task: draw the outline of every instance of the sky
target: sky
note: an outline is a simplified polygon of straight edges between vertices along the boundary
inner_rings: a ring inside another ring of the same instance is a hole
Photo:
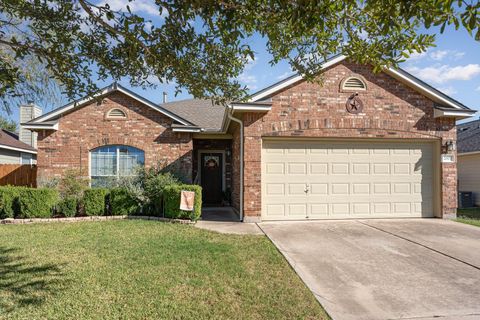
[[[452,28],[446,30],[444,34],[437,35],[436,46],[423,53],[412,55],[409,60],[399,66],[441,91],[473,109],[480,110],[480,42],[475,41],[465,30],[456,31]],[[240,82],[248,87],[250,93],[255,92],[287,77],[293,73],[288,64],[284,61],[273,66],[269,63],[271,58],[265,48],[265,39],[256,36],[248,41],[255,53],[255,59],[248,63],[239,78]],[[161,103],[163,91],[167,93],[169,101],[191,98],[188,92],[183,92],[175,96],[175,84],[159,84],[156,89],[145,89],[130,87],[127,80],[123,80],[120,84],[132,90],[138,94],[156,103]],[[149,1],[139,0],[130,3],[130,7],[135,13],[143,15],[152,19],[157,19],[158,15],[157,7]],[[125,5],[125,0],[107,0],[113,9],[120,9]],[[18,109],[9,117],[14,120],[18,120]],[[110,83],[97,83],[101,87]],[[46,112],[53,108],[49,108]]]

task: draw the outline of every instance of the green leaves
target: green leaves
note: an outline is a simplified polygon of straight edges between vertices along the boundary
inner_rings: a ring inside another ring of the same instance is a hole
[[[341,53],[348,55],[353,61],[371,64],[378,71],[384,66],[394,66],[406,58],[404,52],[424,51],[434,44],[436,29],[432,32],[420,32],[421,28],[437,28],[441,34],[450,26],[468,31],[480,42],[480,3],[467,3],[463,1],[445,0],[400,1],[394,0],[328,0],[320,1],[241,0],[209,1],[187,0],[155,0],[159,15],[152,22],[135,10],[135,0],[129,0],[124,9],[116,12],[107,4],[97,4],[89,0],[59,0],[45,1],[3,0],[0,4],[0,50],[9,50],[11,59],[0,59],[0,97],[5,100],[19,93],[14,89],[28,82],[28,67],[23,62],[34,57],[71,99],[97,91],[96,81],[128,79],[132,86],[155,87],[152,77],[164,82],[177,82],[177,90],[185,89],[196,97],[210,97],[222,103],[244,98],[247,91],[237,80],[248,60],[255,57],[250,45],[252,35],[259,35],[266,38],[272,65],[286,59],[293,68],[313,80],[320,70],[321,63],[334,54]]]

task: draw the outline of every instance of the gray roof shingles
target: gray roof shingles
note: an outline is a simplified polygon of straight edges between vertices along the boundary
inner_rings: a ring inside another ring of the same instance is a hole
[[[31,151],[36,151],[36,149],[29,145],[19,140],[18,141],[18,136],[4,129],[0,129],[0,145],[16,148]]]
[[[457,125],[457,149],[458,153],[462,153],[480,151],[480,120],[476,120]]]
[[[160,104],[160,106],[207,131],[217,131],[221,130],[226,110],[226,107],[212,103],[212,100],[194,99],[188,99],[186,100],[182,100],[164,103]]]

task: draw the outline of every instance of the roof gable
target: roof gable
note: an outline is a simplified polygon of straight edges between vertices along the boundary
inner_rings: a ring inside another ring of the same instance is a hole
[[[86,97],[82,99],[72,102],[64,106],[60,107],[32,120],[27,123],[33,125],[47,122],[50,120],[58,118],[63,114],[86,105],[97,98],[102,97],[114,92],[120,92],[141,103],[161,113],[175,121],[176,121],[183,125],[192,125],[192,123],[180,116],[158,105],[115,83],[102,89],[97,93],[95,95]]]
[[[470,109],[464,105],[429,85],[402,69],[398,68],[385,68],[383,71],[387,74],[427,97],[445,108],[461,110],[472,114],[476,112]],[[272,96],[276,93],[299,82],[304,80],[303,76],[299,74],[295,74],[255,93],[251,95],[248,101],[251,102],[257,102],[268,98]],[[337,55],[327,60],[321,67],[322,70],[329,68],[347,59],[346,55]]]

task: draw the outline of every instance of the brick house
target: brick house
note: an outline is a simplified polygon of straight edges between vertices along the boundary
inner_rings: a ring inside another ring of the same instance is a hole
[[[456,138],[456,120],[472,116],[475,112],[400,69],[386,69],[377,75],[367,66],[351,63],[341,54],[324,63],[319,83],[309,83],[296,74],[250,96],[246,102],[234,102],[225,107],[214,105],[209,101],[193,99],[161,104],[155,104],[115,84],[104,89],[98,95],[101,99],[86,98],[59,108],[23,124],[24,128],[38,132],[38,168],[39,180],[61,175],[67,169],[80,169],[92,179],[92,186],[107,179],[130,174],[135,165],[151,166],[161,162],[190,182],[202,184],[204,192],[203,196],[205,205],[218,206],[231,197],[231,204],[240,214],[242,221],[399,217],[434,217],[449,218],[455,216],[457,204]]]

